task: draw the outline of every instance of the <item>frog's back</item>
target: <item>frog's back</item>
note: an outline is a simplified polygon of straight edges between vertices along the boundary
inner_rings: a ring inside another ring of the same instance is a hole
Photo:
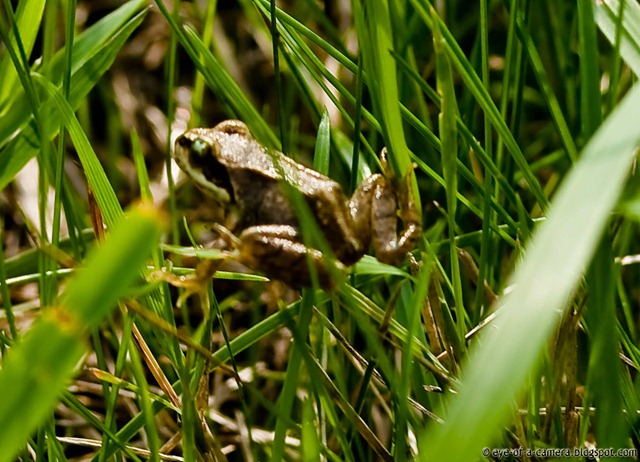
[[[236,176],[242,179],[247,188],[252,180],[260,184],[266,183],[271,187],[271,181],[278,183],[282,181],[283,175],[285,180],[296,188],[304,195],[314,195],[318,192],[334,186],[335,182],[323,175],[298,163],[289,157],[277,151],[269,151],[252,138],[242,140],[244,146],[225,146],[225,166],[231,177]]]
[[[298,225],[297,217],[290,203],[283,183],[283,179],[299,191],[310,206],[312,211],[329,209],[332,205],[324,205],[328,197],[333,201],[336,197],[345,198],[336,182],[323,175],[300,164],[280,152],[268,150],[251,137],[232,137],[236,139],[226,141],[223,145],[223,159],[232,185],[235,202],[240,206],[243,225],[281,224],[294,226]]]

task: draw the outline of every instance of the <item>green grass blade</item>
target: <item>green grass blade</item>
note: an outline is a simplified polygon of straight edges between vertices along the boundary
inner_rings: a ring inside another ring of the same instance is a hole
[[[313,294],[310,290],[302,299],[300,313],[295,330],[299,335],[299,344],[291,350],[285,378],[282,389],[277,402],[279,412],[276,420],[272,452],[270,460],[276,462],[283,460],[285,447],[285,439],[288,429],[294,402],[303,359],[303,353],[308,335],[310,322],[311,322],[314,302],[313,298]]]
[[[7,279],[8,281],[6,264],[4,239],[5,235],[4,228],[4,220],[0,220],[0,243],[4,243],[0,247],[0,292],[3,302],[3,309],[9,329],[8,328],[12,341],[18,341],[18,332],[15,321],[15,316],[13,312],[13,304],[9,293]]]
[[[414,292],[410,294],[410,301],[405,309],[406,323],[408,338],[402,349],[401,372],[399,382],[395,388],[398,396],[398,407],[395,421],[396,431],[398,436],[395,451],[396,460],[402,458],[407,452],[407,444],[405,436],[411,420],[411,415],[408,403],[412,396],[412,391],[418,384],[412,382],[416,365],[412,351],[413,343],[417,336],[422,336],[421,310],[428,290],[431,271],[434,266],[431,258],[423,263]]]
[[[313,166],[315,170],[323,174],[328,174],[329,170],[330,157],[331,131],[329,116],[328,112],[325,107],[318,129],[318,132],[314,154],[314,162]]]
[[[0,461],[10,461],[39,423],[51,413],[56,401],[66,386],[85,349],[84,337],[87,331],[96,326],[108,314],[136,277],[159,238],[159,222],[151,208],[134,211],[93,254],[85,268],[79,271],[69,283],[59,306],[48,309],[15,349],[4,358],[0,379],[0,427],[4,429],[0,434]]]
[[[556,127],[559,136],[571,161],[574,162],[577,158],[577,149],[564,114],[557,98],[552,88],[540,55],[526,27],[521,21],[517,21],[517,32],[529,57],[530,63],[543,94],[549,111]]]
[[[381,124],[384,138],[390,152],[389,161],[393,171],[398,178],[404,178],[411,167],[411,163],[406,143],[400,110],[396,64],[391,53],[394,49],[393,34],[389,12],[389,5],[387,0],[369,0],[364,2],[365,6],[363,19],[366,27],[360,27],[358,31],[366,71],[368,75],[375,75],[376,79],[369,79],[368,83],[372,96],[372,101],[376,112],[376,116]]]
[[[271,23],[270,29],[271,35],[272,51],[274,70],[276,105],[275,109],[278,121],[279,129],[281,150],[285,153],[289,153],[289,142],[287,134],[287,119],[285,111],[283,84],[280,63],[280,53],[278,27],[278,22],[276,18],[276,0],[270,0],[269,19]]]
[[[411,279],[411,277],[408,273],[397,267],[389,265],[383,264],[373,257],[366,254],[361,260],[357,262],[354,266],[353,272],[355,276],[362,275],[394,275],[403,278]]]
[[[122,43],[141,21],[145,14],[140,12],[134,19],[134,14],[138,12],[144,2],[138,0],[126,4],[91,27],[83,33],[76,37],[73,47],[72,80],[70,100],[75,100],[74,94],[83,95],[77,99],[81,100],[103,74],[113,61],[113,59],[107,59],[108,66],[104,64],[104,55],[109,56],[113,54],[115,43]],[[24,92],[19,89],[9,112],[3,115],[3,122],[0,126],[0,146],[4,146],[7,142],[15,136],[15,131],[27,123],[31,113],[26,105]],[[65,53],[62,49],[39,72],[49,77],[51,81],[57,85],[61,85],[65,68]],[[89,89],[83,88],[86,80],[94,81]],[[79,102],[72,105],[78,107]],[[119,41],[117,37],[124,37]],[[121,48],[117,47],[116,52]]]
[[[94,151],[76,117],[72,109],[57,88],[42,76],[34,73],[33,78],[45,91],[57,107],[77,151],[90,186],[106,222],[107,226],[114,226],[122,218],[122,211],[116,195]]]
[[[5,146],[0,156],[0,189],[4,188],[24,166],[38,152],[39,144],[33,123],[29,123],[30,113],[28,105],[19,103],[24,100],[24,95],[15,102],[16,114],[7,116],[0,125],[0,146]],[[100,47],[93,52],[93,56],[72,74],[71,89],[68,104],[73,110],[77,109],[81,102],[102,76],[111,66],[117,54],[128,37],[139,25],[144,17],[144,13],[140,13],[120,28],[115,35],[105,38]],[[44,137],[49,140],[56,134],[59,128],[58,119],[55,114],[56,109],[46,103],[41,111],[43,121]],[[61,87],[62,66],[59,75],[54,76]],[[81,59],[74,48],[74,59]],[[14,136],[19,129],[19,135]]]
[[[302,404],[302,458],[303,462],[319,462],[322,460],[320,456],[321,443],[316,429],[317,425],[316,418],[316,414],[313,407],[312,400],[308,399],[305,399]]]
[[[578,6],[580,45],[581,105],[582,136],[585,143],[596,130],[602,121],[601,108],[602,103],[600,95],[598,61],[598,51],[596,39],[596,26],[594,21],[593,2],[578,1]]]
[[[626,0],[625,5],[624,14],[622,19],[620,52],[625,62],[632,70],[636,76],[640,75],[640,6],[637,2]],[[596,20],[599,28],[611,43],[615,45],[619,19],[618,16],[620,9],[620,0],[608,0],[605,2],[593,2],[593,6]]]
[[[273,132],[253,105],[228,72],[205,46],[195,31],[188,26],[184,26],[184,38],[183,45],[203,74],[210,89],[225,101],[232,108],[239,118],[247,122],[253,134],[264,143],[267,143],[278,149],[280,144]],[[199,64],[196,59],[200,59],[203,64]]]
[[[541,354],[593,255],[610,213],[615,206],[640,142],[640,128],[635,122],[640,99],[640,85],[636,85],[595,134],[557,193],[547,219],[534,234],[523,261],[513,276],[514,288],[502,301],[498,314],[490,329],[484,332],[464,368],[458,393],[452,396],[447,406],[446,423],[441,428],[432,427],[422,437],[421,461],[442,460],[472,461],[477,459],[482,447],[490,445],[509,416],[515,399]]]
[[[136,167],[136,171],[138,178],[138,183],[140,190],[140,195],[143,200],[153,202],[153,197],[151,191],[149,176],[144,160],[144,156],[143,151],[138,133],[134,128],[131,132],[131,143],[133,156]]]
[[[521,170],[533,195],[540,204],[544,207],[548,202],[546,195],[532,171],[521,149],[484,85],[453,36],[441,19],[436,19],[444,40],[444,46],[451,62],[460,75],[469,91],[472,93],[478,104],[484,111],[516,163]],[[417,13],[429,28],[433,28],[431,16],[418,0],[410,0]]]
[[[456,115],[457,126],[461,136],[470,146],[488,171],[496,178],[500,186],[509,200],[516,204],[516,193],[511,185],[504,176],[500,169],[487,154],[470,129],[465,124],[459,114]],[[404,71],[415,81],[417,85],[434,103],[439,109],[441,105],[441,101],[438,95],[419,74],[409,68],[406,60],[396,55],[396,59]],[[484,194],[484,191],[475,177],[471,175],[465,175],[465,177],[478,192]],[[458,158],[458,167],[461,171],[461,174],[465,174],[464,169],[467,169],[466,165]],[[497,211],[505,218],[506,212],[499,205],[492,202],[492,205],[498,209]],[[420,125],[412,124],[419,131],[426,130],[426,126],[419,121]],[[442,150],[440,140],[436,140],[434,147],[438,150]]]
[[[246,121],[255,137],[271,147],[279,148],[279,141],[270,128],[248,98],[228,72],[213,55],[199,36],[191,27],[179,25],[161,2],[156,1],[158,7],[192,60],[197,69],[201,72],[208,86],[230,109],[234,116]]]
[[[195,125],[193,126],[201,126],[202,122],[202,117],[205,83],[202,73],[198,73],[195,80],[192,100],[193,114]],[[204,46],[208,49],[211,47],[214,27],[214,22],[216,15],[217,0],[212,0],[207,3],[206,11],[204,14],[202,42]]]
[[[617,331],[617,327],[615,274],[613,256],[610,242],[602,242],[593,260],[588,276],[589,294],[585,319],[589,333],[591,350],[587,383],[586,387],[596,409],[596,437],[600,447],[626,448],[629,428],[623,410],[624,406],[622,389],[623,373],[619,360],[620,343]]]
[[[19,3],[15,15],[20,38],[26,54],[29,55],[33,48],[38,33],[44,10],[45,0],[24,0]],[[18,87],[18,75],[12,62],[6,54],[5,57],[0,63],[0,82],[2,82],[2,86],[0,86],[0,115],[3,117],[14,108],[11,103],[17,93]]]
[[[438,91],[441,101],[441,111],[438,118],[441,142],[441,159],[443,174],[446,186],[448,230],[449,240],[452,244],[449,248],[451,274],[457,321],[458,338],[462,339],[466,331],[464,309],[458,251],[455,245],[457,200],[458,188],[458,173],[456,168],[458,157],[458,135],[456,121],[458,111],[451,67],[448,57],[443,48],[442,37],[437,21],[434,21],[434,47],[436,54],[436,74]]]

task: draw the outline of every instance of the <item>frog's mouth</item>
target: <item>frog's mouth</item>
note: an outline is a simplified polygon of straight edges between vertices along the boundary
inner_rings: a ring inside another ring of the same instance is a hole
[[[213,155],[204,156],[200,156],[192,151],[189,154],[192,167],[200,172],[207,181],[218,189],[222,189],[228,193],[231,202],[234,202],[233,189],[226,167],[219,162]]]

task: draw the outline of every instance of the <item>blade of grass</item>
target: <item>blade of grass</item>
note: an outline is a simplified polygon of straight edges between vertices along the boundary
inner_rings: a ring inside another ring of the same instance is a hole
[[[433,39],[436,56],[436,74],[438,91],[441,101],[441,111],[438,118],[441,142],[441,160],[446,189],[448,228],[449,240],[452,244],[449,249],[451,276],[456,314],[458,340],[464,338],[466,331],[465,320],[466,316],[463,302],[460,270],[457,247],[455,246],[458,181],[458,175],[456,167],[458,156],[458,139],[456,127],[456,119],[458,111],[450,62],[443,48],[442,38],[437,21],[434,21]]]
[[[98,431],[110,437],[113,442],[113,444],[120,448],[127,456],[139,460],[132,451],[125,446],[125,444],[118,440],[113,432],[108,428],[104,424],[94,413],[73,394],[68,391],[62,393],[61,402],[66,405],[75,412]]]
[[[618,362],[619,344],[616,327],[615,283],[611,250],[610,244],[603,240],[591,266],[587,281],[589,286],[588,304],[585,321],[590,328],[589,333],[591,351],[586,390],[588,394],[585,400],[588,404],[593,402],[597,410],[595,418],[598,423],[596,430],[598,444],[602,447],[624,447],[627,434],[625,419],[622,411],[623,405],[620,386],[622,372]],[[578,1],[578,10],[580,45],[581,106],[582,138],[588,141],[602,121],[601,109],[602,105],[599,86],[598,53],[596,38],[596,27],[592,3],[587,1]],[[602,364],[608,364],[607,369],[602,368]]]
[[[236,337],[230,342],[229,347],[221,347],[212,354],[211,359],[212,367],[226,363],[230,359],[229,350],[233,351],[236,355],[254,345],[259,341],[285,325],[287,319],[298,316],[300,308],[300,302],[298,301],[261,321]],[[371,318],[373,322],[379,324],[385,316],[385,312],[355,289],[345,285],[340,292],[345,301],[344,303],[347,308],[360,316]],[[449,372],[441,365],[425,345],[415,338],[411,345],[415,360],[423,360],[423,364],[432,369],[441,376],[448,376]],[[408,332],[397,320],[391,319],[389,326],[389,333],[401,343],[408,342]],[[327,302],[327,297],[318,291],[315,295],[317,306]]]
[[[541,186],[531,170],[526,159],[517,142],[493,101],[490,95],[455,39],[441,19],[436,19],[444,41],[444,48],[447,53],[452,64],[460,75],[468,89],[473,95],[480,106],[486,113],[492,125],[517,164],[521,171],[532,193],[539,204],[544,207],[549,203]],[[417,13],[429,28],[433,30],[432,18],[425,7],[417,0],[410,0]]]
[[[174,192],[175,186],[172,170],[172,144],[175,139],[173,135],[173,130],[176,113],[176,108],[175,87],[178,70],[178,60],[177,55],[178,45],[178,41],[175,34],[170,34],[168,48],[164,70],[164,77],[166,96],[166,119],[167,133],[165,141],[165,149],[164,153],[165,165],[165,170],[168,181],[169,205],[169,215],[171,219],[171,241],[174,245],[179,243],[179,220],[176,210],[176,197]],[[177,20],[180,10],[178,0],[173,0],[172,5],[173,14],[172,18]]]
[[[320,116],[320,111],[307,82],[309,74],[339,111],[347,123],[355,129],[355,122],[340,98],[332,92],[327,84],[328,81],[350,104],[357,105],[355,99],[338,78],[330,72],[312,50],[290,26],[288,22],[280,22],[282,17],[287,17],[281,11],[277,10],[281,37],[286,46],[283,46],[281,51],[289,64],[289,68],[297,82],[303,94],[307,97],[307,101],[312,111]],[[362,114],[375,131],[381,131],[380,125],[370,112],[362,108]],[[359,139],[374,162],[379,163],[378,159],[368,141],[361,135]],[[262,5],[258,6],[266,16],[269,11]],[[358,168],[358,175],[362,175],[362,169]]]
[[[354,269],[353,271],[354,275],[393,275],[403,278],[412,279],[411,275],[401,269],[394,266],[383,264],[373,257],[368,255],[366,255],[354,265]]]
[[[28,275],[38,271],[38,253],[43,250],[36,248],[32,248],[12,257],[7,258],[4,263],[7,274],[7,278],[14,278],[20,276]],[[65,239],[60,242],[59,250],[65,253],[70,253],[72,249],[72,244],[70,239]],[[92,230],[85,230],[82,235],[82,239],[88,243],[94,238]]]
[[[541,90],[545,98],[546,103],[560,138],[568,155],[572,162],[576,161],[578,152],[576,146],[559,102],[551,86],[540,55],[525,25],[522,21],[516,20],[516,30],[529,57],[529,61],[533,70]]]
[[[202,73],[198,73],[195,79],[193,92],[191,102],[193,110],[192,110],[195,126],[202,126],[203,121],[202,116],[204,95],[205,83]],[[217,3],[217,0],[210,0],[207,4],[203,22],[203,32],[202,41],[204,46],[208,49],[212,46],[212,42]]]
[[[24,166],[38,152],[40,144],[33,124],[29,124],[30,113],[28,107],[26,109],[16,101],[16,111],[20,117],[6,116],[12,120],[3,119],[3,124],[0,124],[0,145],[6,145],[0,156],[0,189],[4,188]],[[126,40],[142,21],[145,13],[140,13],[124,25],[115,35],[106,38],[101,47],[95,51],[91,59],[86,62],[72,75],[71,90],[68,102],[69,106],[75,110],[101,77],[111,66],[117,54]],[[59,127],[54,108],[46,102],[41,109],[45,139],[51,139],[56,133]],[[81,59],[74,48],[74,59]],[[61,69],[57,78],[61,79]]]
[[[447,381],[456,379],[449,376],[449,372],[435,357],[425,343],[416,338],[409,342],[407,329],[398,322],[395,318],[391,318],[389,323],[388,330],[389,334],[401,344],[411,343],[412,351],[414,355],[414,359],[419,361],[430,370]],[[380,325],[385,318],[385,310],[382,309],[360,292],[352,287],[345,285],[340,292],[341,300],[345,306],[356,319],[360,318],[364,316],[371,319],[371,322]]]
[[[20,38],[26,54],[30,55],[36,40],[43,14],[46,0],[26,0],[18,3],[17,9],[15,15]],[[12,102],[17,94],[18,88],[18,75],[12,62],[6,54],[5,57],[0,63],[0,82],[2,82],[0,89],[0,117],[4,117],[13,107]],[[15,46],[15,40],[12,46]]]
[[[276,420],[273,445],[270,460],[274,462],[283,460],[285,447],[285,439],[288,429],[296,393],[298,386],[298,382],[303,359],[303,350],[306,345],[306,340],[308,336],[309,326],[312,319],[313,307],[314,302],[312,293],[309,291],[303,296],[300,310],[300,314],[294,331],[299,335],[298,341],[302,343],[295,348],[292,348],[287,367],[286,375],[281,392],[278,398],[278,406],[279,412]],[[286,315],[283,320],[287,321]]]
[[[640,75],[640,6],[637,2],[626,0],[621,27],[618,27],[619,23],[619,14],[621,10],[621,4],[620,0],[608,0],[601,2],[594,2],[593,5],[596,21],[600,30],[614,46],[619,46],[620,53],[625,62],[637,76]],[[618,37],[620,40],[619,44],[617,41]]]
[[[269,146],[279,149],[279,142],[277,138],[242,90],[228,72],[213,55],[196,32],[189,26],[180,26],[162,3],[156,0],[156,4],[178,38],[181,44],[188,53],[197,69],[201,72],[209,88],[231,109],[230,113],[246,121],[257,139]]]
[[[457,129],[461,136],[479,158],[489,173],[495,176],[500,186],[509,200],[515,204],[517,202],[515,191],[500,169],[487,154],[484,149],[464,122],[456,112]],[[420,75],[408,67],[408,63],[400,56],[394,55],[403,70],[415,81],[417,85],[434,103],[439,110],[441,107],[441,100],[439,95],[428,84]],[[461,159],[457,159],[457,168],[464,179],[466,179],[477,192],[484,195],[485,191],[475,177]],[[515,223],[510,222],[510,217],[501,205],[500,206],[490,194],[489,196],[492,206],[501,216],[506,222],[512,224],[515,229]],[[437,150],[442,151],[442,146],[438,139],[434,146]],[[424,128],[411,123],[417,130],[422,131]]]
[[[117,36],[127,35],[132,32],[130,24],[135,21],[134,16],[145,2],[141,0],[137,0],[128,3],[104,18],[75,38],[72,52],[73,56],[72,75],[71,96],[75,93],[83,94],[82,99],[89,89],[77,88],[78,84],[86,79],[88,74],[96,82],[104,72],[99,71],[104,65],[96,65],[102,61],[96,58],[111,51],[109,47],[113,45]],[[25,93],[20,89],[17,93],[10,112],[3,115],[3,122],[0,126],[0,147],[4,145],[15,136],[15,132],[27,123],[31,113],[24,103]],[[46,75],[57,85],[61,85],[66,66],[65,50],[60,50],[49,63],[40,69],[40,73]],[[143,12],[136,17],[145,16]],[[93,61],[93,66],[88,64]],[[75,108],[80,103],[75,103]]]
[[[493,194],[497,192],[493,185],[494,181],[493,174],[485,171],[483,184],[484,194],[482,233],[482,240],[478,280],[475,299],[475,309],[472,314],[472,321],[474,325],[479,321],[485,307],[483,301],[485,292],[484,285],[493,283],[493,272],[498,263],[493,260],[497,254],[494,250],[495,237],[490,231],[491,225],[497,226],[496,214],[492,209],[492,200],[496,199]],[[481,55],[481,75],[484,84],[488,91],[491,85],[489,67],[489,26],[488,22],[489,6],[487,0],[480,0],[480,26],[479,31]],[[484,116],[484,134],[485,146],[489,159],[493,151],[492,128],[487,116]],[[502,106],[500,112],[503,117],[505,112]],[[508,79],[508,72],[505,72],[505,79]]]
[[[85,268],[79,271],[69,283],[59,306],[48,309],[15,349],[4,358],[0,379],[0,426],[3,430],[0,434],[0,461],[11,461],[16,453],[26,442],[29,435],[52,410],[72,375],[85,349],[84,337],[87,331],[98,324],[109,313],[137,275],[159,237],[159,221],[152,208],[135,210],[90,257]]]
[[[404,178],[411,168],[411,164],[405,139],[400,110],[396,66],[392,53],[394,48],[393,35],[389,13],[389,5],[387,0],[365,0],[364,5],[364,14],[357,17],[356,30],[358,35],[364,61],[364,65],[368,75],[375,75],[376,79],[369,79],[367,83],[371,92],[376,117],[381,125],[384,138],[390,153],[389,160],[392,170],[397,178]],[[415,184],[413,193],[417,192]]]
[[[327,175],[329,171],[331,136],[329,114],[325,107],[318,129],[318,132],[313,160],[313,168],[320,173]]]
[[[9,2],[4,1],[4,5],[9,25],[5,22],[4,17],[0,15],[0,34],[26,97],[29,109],[32,115],[36,142],[41,147],[36,152],[38,165],[37,190],[38,216],[39,225],[38,240],[46,246],[50,241],[46,221],[46,192],[48,185],[48,176],[46,171],[51,151],[44,134],[43,125],[42,108],[30,74],[27,53],[23,45],[16,17]],[[39,261],[39,266],[40,277],[38,291],[41,302],[46,305],[50,303],[54,290],[50,283],[50,279],[46,277],[46,272],[51,263],[48,255],[41,253]],[[44,427],[40,431],[47,431]],[[42,437],[37,439],[43,441]]]
[[[376,436],[339,390],[331,379],[321,366],[317,360],[311,353],[308,347],[300,329],[302,318],[300,318],[297,326],[293,326],[291,319],[287,320],[295,340],[297,346],[296,350],[304,361],[312,381],[314,390],[323,398],[328,408],[333,409],[332,403],[335,403],[340,409],[348,420],[354,425],[376,454],[382,460],[389,461],[393,460],[389,453]],[[345,437],[341,432],[336,437],[340,439]],[[348,451],[349,447],[343,442],[343,448]],[[353,460],[349,453],[345,460]]]
[[[402,348],[401,370],[397,388],[393,388],[397,392],[398,406],[395,418],[396,436],[396,445],[394,449],[395,460],[403,459],[408,452],[407,443],[407,432],[410,427],[411,418],[409,401],[412,396],[412,388],[418,387],[420,383],[412,383],[412,379],[416,365],[412,354],[413,343],[418,335],[422,335],[420,318],[423,304],[426,296],[433,267],[433,255],[430,255],[423,265],[417,277],[418,282],[410,295],[410,300],[405,309],[406,310],[408,338]]]
[[[33,78],[45,91],[55,104],[62,118],[77,151],[87,179],[108,227],[114,226],[122,217],[122,211],[116,195],[87,137],[79,123],[72,109],[56,87],[40,74],[32,73]]]
[[[227,103],[241,119],[247,121],[252,133],[264,143],[279,149],[280,143],[262,117],[233,79],[209,50],[207,50],[196,32],[188,26],[183,26],[185,40],[181,42],[194,61],[200,53],[201,64],[195,64],[203,74],[210,89]]]
[[[627,444],[629,427],[623,412],[624,407],[622,389],[624,371],[620,366],[619,352],[620,344],[617,327],[615,274],[613,256],[609,237],[604,238],[595,256],[588,274],[589,294],[585,319],[589,333],[590,347],[590,354],[587,383],[585,387],[589,394],[589,402],[593,401],[596,412],[594,419],[596,426],[596,438],[600,447],[624,448]]]
[[[55,192],[51,243],[56,249],[59,244],[60,238],[60,232],[62,201],[64,194],[69,192],[62,189],[67,186],[64,182],[64,169],[66,136],[64,124],[61,124],[59,131],[60,135],[58,139],[57,156],[50,162],[55,164],[54,176],[52,182]],[[72,52],[73,48],[75,29],[76,1],[70,0],[67,12],[65,34],[65,61],[66,65],[63,73],[62,92],[65,99],[69,100],[72,60],[73,56]],[[54,277],[50,284],[52,294],[57,292],[57,286],[55,272],[58,266],[57,262],[52,259],[49,266],[48,271],[53,271]],[[73,215],[70,215],[68,220],[73,221]]]
[[[305,399],[302,404],[302,434],[301,438],[302,448],[302,462],[320,462],[321,460],[320,453],[321,445],[319,436],[316,429],[317,425],[317,416],[311,399]]]
[[[599,79],[597,37],[592,2],[582,0],[578,2],[578,17],[580,54],[581,104],[582,137],[585,142],[590,138],[602,121],[601,109],[602,105],[600,94]]]
[[[271,35],[274,71],[275,83],[276,105],[276,110],[280,135],[280,142],[281,148],[284,153],[288,153],[289,145],[288,138],[285,134],[287,133],[286,126],[286,117],[284,103],[284,96],[279,56],[279,37],[276,14],[276,0],[270,0],[270,10],[269,19],[271,23],[270,29]]]
[[[621,56],[620,50],[622,39],[622,34],[625,29],[623,26],[623,19],[625,15],[625,10],[628,2],[624,1],[619,3],[620,5],[615,20],[616,23],[614,40],[612,41],[613,49],[613,58],[611,66],[611,75],[609,83],[606,114],[610,112],[611,108],[613,108],[619,99],[621,88],[619,84],[622,71]]]
[[[102,386],[106,404],[105,404],[104,427],[110,431],[103,432],[102,447],[106,448],[116,429],[115,421],[117,414],[117,405],[120,389],[119,383],[109,385],[106,381],[102,381]],[[114,371],[115,377],[121,377],[129,359],[129,355],[133,356],[135,348],[130,348],[132,324],[132,316],[126,316],[122,332],[121,341],[118,349]],[[109,370],[106,364],[100,343],[101,337],[95,330],[91,334],[94,339],[94,348],[98,359],[97,364],[98,370]],[[106,460],[102,454],[102,460]]]
[[[563,182],[548,213],[548,218],[535,232],[523,261],[513,276],[514,288],[503,300],[491,330],[485,330],[464,367],[458,393],[448,400],[445,424],[439,428],[431,427],[420,436],[421,460],[475,461],[482,448],[493,442],[511,413],[514,400],[534,367],[580,280],[587,264],[592,257],[607,221],[621,191],[640,142],[640,128],[634,122],[640,100],[640,85],[636,85],[591,139],[573,170]]]

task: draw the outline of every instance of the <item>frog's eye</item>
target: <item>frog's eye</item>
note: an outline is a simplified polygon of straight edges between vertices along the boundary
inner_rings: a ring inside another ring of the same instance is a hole
[[[203,157],[207,155],[210,151],[210,147],[208,143],[201,139],[196,139],[192,144],[191,149],[192,153],[196,154],[201,157]]]

